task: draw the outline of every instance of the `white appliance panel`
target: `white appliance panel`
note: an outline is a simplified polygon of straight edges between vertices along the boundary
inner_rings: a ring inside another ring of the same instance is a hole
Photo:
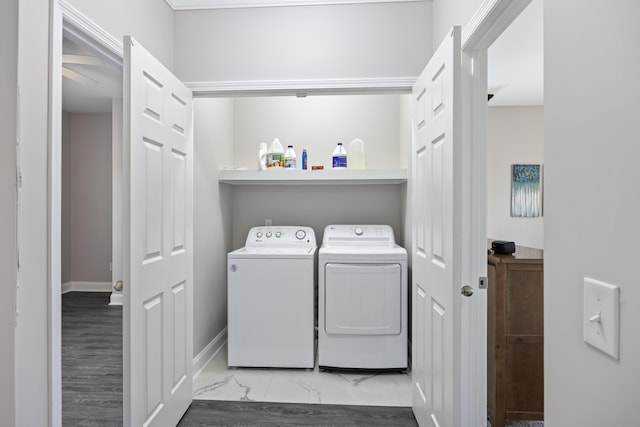
[[[325,265],[325,328],[327,333],[332,334],[363,335],[390,335],[399,334],[401,330],[401,305],[402,283],[401,266],[397,264],[342,264],[330,263]]]
[[[314,367],[314,282],[313,278],[314,264],[313,258],[303,259],[246,259],[230,257],[228,261],[228,362],[230,366],[294,367]]]
[[[387,225],[329,225],[324,230],[323,243],[318,256],[318,365],[325,368],[366,369],[406,369],[408,360],[407,341],[408,318],[407,277],[407,251],[396,244],[392,228]]]

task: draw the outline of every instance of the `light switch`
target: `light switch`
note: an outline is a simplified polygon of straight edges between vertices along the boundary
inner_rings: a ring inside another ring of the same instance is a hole
[[[619,354],[619,287],[612,285],[590,278],[584,278],[584,299],[583,332],[584,341],[618,360]]]

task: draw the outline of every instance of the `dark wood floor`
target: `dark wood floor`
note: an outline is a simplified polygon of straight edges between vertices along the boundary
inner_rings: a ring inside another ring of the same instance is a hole
[[[328,427],[353,427],[357,426],[378,427],[418,427],[410,407],[385,407],[307,404],[230,401],[216,401],[194,400],[191,406],[181,421],[177,426],[182,427],[227,426],[257,427],[268,426],[290,427],[301,426]]]
[[[73,292],[62,295],[62,410],[63,426],[98,426],[103,427],[122,426],[122,307],[108,305],[109,293],[87,293]],[[417,427],[410,408],[268,403],[209,401],[195,400],[179,424],[180,427],[221,426],[240,426],[247,427],[270,426],[316,426],[321,427],[372,426]]]
[[[62,295],[62,426],[122,426],[122,306],[108,306],[110,293],[90,293],[73,292]]]

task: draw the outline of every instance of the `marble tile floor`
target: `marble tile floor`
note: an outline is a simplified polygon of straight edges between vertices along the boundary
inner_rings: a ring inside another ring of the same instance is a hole
[[[409,371],[398,373],[342,372],[321,371],[317,366],[313,369],[228,368],[227,363],[227,350],[226,344],[194,380],[194,399],[205,400],[253,401],[262,402],[307,403],[383,406],[411,406],[411,376]]]
[[[411,375],[409,370],[401,373],[348,373],[325,371],[320,371],[317,366],[313,369],[287,369],[231,368],[227,367],[227,349],[225,345],[205,368],[194,379],[194,400],[248,401],[292,403],[309,403],[377,406],[411,406]],[[526,421],[506,420],[505,427],[544,427],[543,421]],[[490,421],[486,427],[491,427]]]

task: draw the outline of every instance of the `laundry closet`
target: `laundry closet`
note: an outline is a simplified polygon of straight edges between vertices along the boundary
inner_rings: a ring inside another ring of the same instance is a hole
[[[307,226],[313,228],[318,248],[321,244],[325,227],[330,224],[388,224],[393,230],[396,242],[410,250],[410,206],[408,189],[411,137],[411,99],[409,94],[381,94],[235,97],[231,98],[201,97],[194,98],[194,134],[195,154],[194,177],[194,238],[195,250],[194,273],[194,311],[197,322],[199,311],[210,313],[211,323],[200,328],[213,328],[211,334],[225,340],[227,322],[227,253],[244,246],[250,229],[270,222],[274,226]],[[284,147],[292,144],[299,158],[304,148],[308,154],[308,170],[259,171],[259,143],[269,144],[278,137]],[[331,170],[332,153],[338,143],[348,144],[357,137],[365,142],[366,170]],[[312,394],[327,392],[318,382],[333,381],[325,378],[303,379],[305,372],[298,372],[293,382],[310,381],[304,386],[312,390],[309,400],[299,400],[307,390],[290,397],[287,387],[276,371],[271,379],[270,392],[264,399],[317,402]],[[234,399],[233,395],[212,395],[211,384],[196,377],[194,398],[215,398]],[[240,383],[251,385],[250,398],[258,400],[263,384],[244,378],[245,371],[232,371]],[[378,403],[407,405],[410,400],[385,400],[387,393],[396,394],[396,386],[388,385]],[[336,399],[334,403],[365,402],[342,397],[324,395],[324,399]],[[213,287],[204,289],[199,282],[209,281]],[[216,375],[205,369],[202,379]],[[208,344],[194,342],[194,349],[202,348]],[[353,179],[353,173],[361,173],[362,179]],[[324,170],[311,170],[313,166],[323,166]],[[209,293],[206,297],[197,295],[203,291]],[[391,376],[381,380],[393,382]],[[220,380],[230,375],[227,371]],[[277,388],[283,394],[274,394]]]

